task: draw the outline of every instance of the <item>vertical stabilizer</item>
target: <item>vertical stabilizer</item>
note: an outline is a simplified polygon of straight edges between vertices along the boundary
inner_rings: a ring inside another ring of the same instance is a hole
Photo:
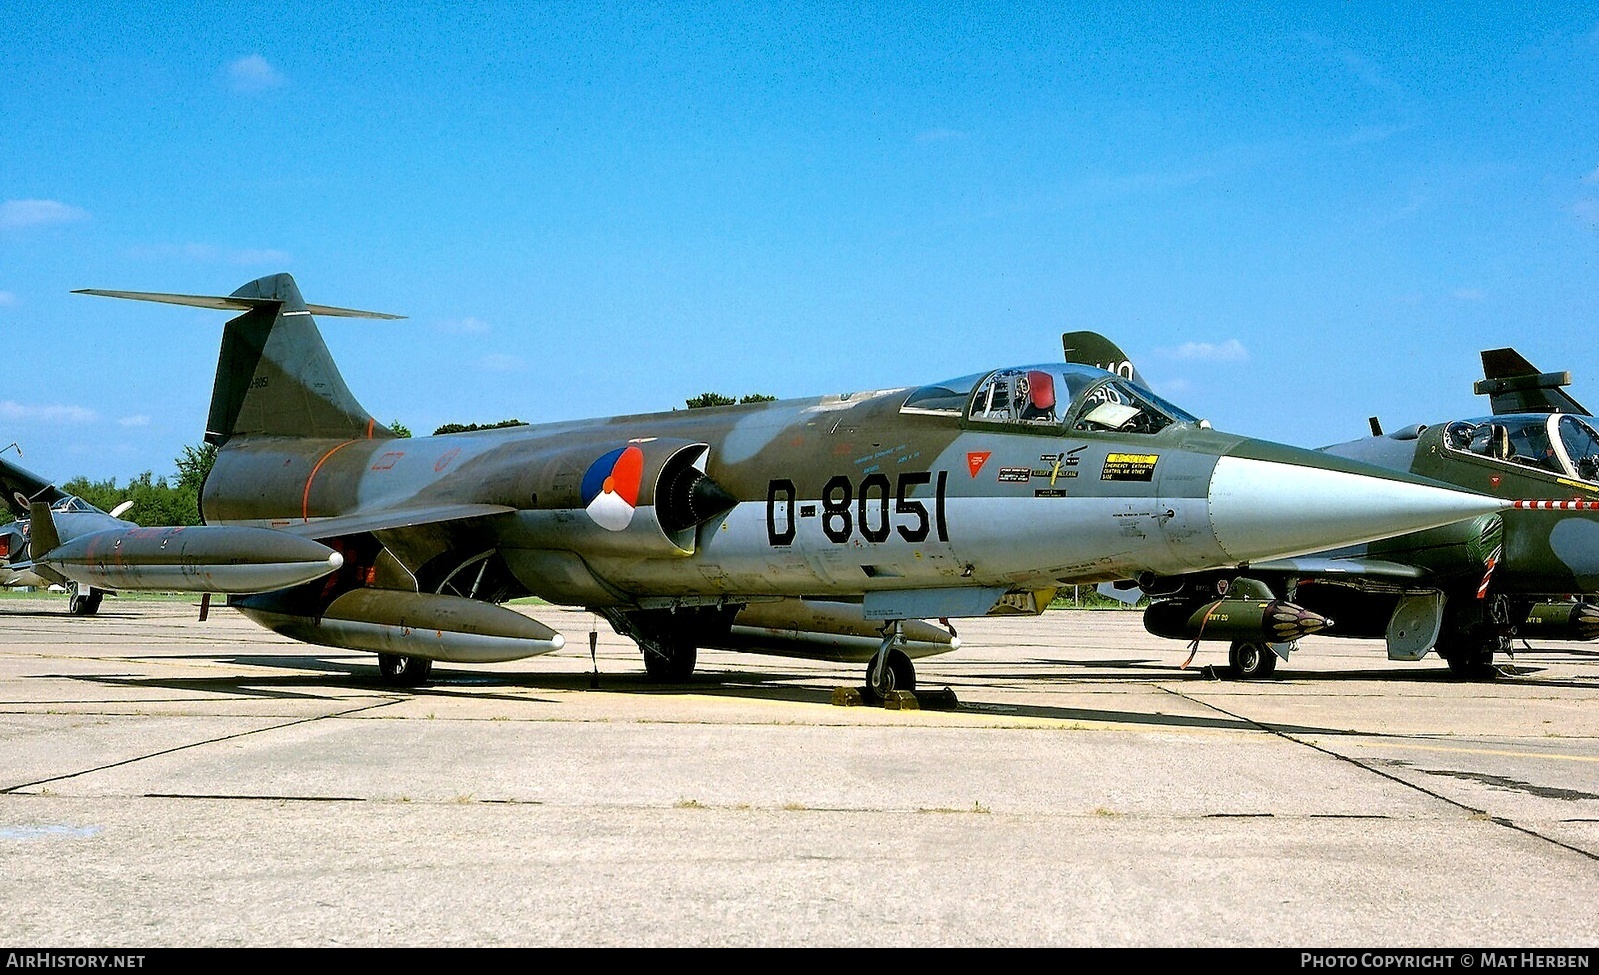
[[[1588,410],[1566,393],[1563,388],[1571,383],[1570,372],[1542,373],[1513,348],[1480,351],[1485,379],[1474,384],[1474,393],[1490,396],[1491,409],[1495,415],[1529,412],[1552,412],[1591,415]]]
[[[305,303],[292,277],[287,273],[258,278],[225,297],[83,289],[80,293],[244,312],[225,326],[205,440],[218,446],[237,434],[344,439],[393,437],[393,433],[374,419],[352,395],[335,365],[312,315],[393,319],[399,316]]]
[[[1094,367],[1123,376],[1146,388],[1149,386],[1131,360],[1117,345],[1102,335],[1089,331],[1077,331],[1062,334],[1062,339],[1065,361]]]
[[[251,281],[229,296],[249,301],[255,306],[225,326],[205,440],[218,445],[235,435],[248,434],[338,438],[391,437],[393,432],[379,425],[348,390],[291,275],[278,274]]]

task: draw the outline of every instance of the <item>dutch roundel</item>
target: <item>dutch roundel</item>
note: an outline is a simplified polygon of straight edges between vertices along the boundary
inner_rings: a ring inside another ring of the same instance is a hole
[[[622,531],[628,526],[638,501],[643,471],[643,452],[634,444],[609,452],[594,462],[585,474],[581,484],[581,496],[587,512],[596,523],[609,531]]]

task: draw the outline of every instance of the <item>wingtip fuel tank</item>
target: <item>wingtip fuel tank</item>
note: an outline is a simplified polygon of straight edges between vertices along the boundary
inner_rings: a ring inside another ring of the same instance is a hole
[[[112,529],[74,537],[58,544],[34,560],[80,585],[116,590],[162,590],[235,594],[264,592],[299,585],[322,577],[342,567],[343,555],[318,542],[273,530],[239,526],[189,526],[181,527]]]

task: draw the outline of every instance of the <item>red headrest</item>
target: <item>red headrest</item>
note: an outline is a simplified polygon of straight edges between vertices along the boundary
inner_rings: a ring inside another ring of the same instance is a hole
[[[1053,375],[1047,372],[1036,370],[1030,370],[1027,375],[1030,402],[1032,406],[1041,410],[1049,410],[1055,408],[1056,400]]]

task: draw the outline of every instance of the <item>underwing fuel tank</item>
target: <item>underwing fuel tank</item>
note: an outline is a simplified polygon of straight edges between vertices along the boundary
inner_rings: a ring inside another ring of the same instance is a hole
[[[1590,603],[1544,602],[1532,606],[1525,621],[1517,628],[1520,636],[1562,640],[1589,641],[1599,638],[1599,605]]]
[[[1225,598],[1201,604],[1175,600],[1155,602],[1146,609],[1144,619],[1145,628],[1156,636],[1186,640],[1263,640],[1276,643],[1286,643],[1328,628],[1332,620],[1285,600]]]
[[[747,604],[737,614],[725,634],[703,636],[703,647],[843,662],[863,662],[871,659],[881,646],[886,633],[883,621],[865,619],[860,603],[801,599],[782,600]],[[902,623],[903,642],[896,645],[912,659],[958,650],[961,644],[953,630],[913,618]]]
[[[292,639],[324,646],[414,657],[456,663],[490,663],[516,660],[561,649],[565,639],[552,629],[513,610],[482,601],[447,595],[361,587],[338,596],[317,616],[287,611],[272,597],[236,600],[229,603],[255,622]]]
[[[165,590],[235,594],[263,592],[298,585],[325,576],[344,565],[342,555],[317,541],[266,529],[235,526],[186,526],[176,527],[110,529],[72,538],[37,556],[36,562],[79,584],[110,590]]]

